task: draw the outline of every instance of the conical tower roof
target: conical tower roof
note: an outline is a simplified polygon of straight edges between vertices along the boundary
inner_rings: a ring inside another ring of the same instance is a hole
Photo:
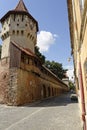
[[[17,11],[23,11],[28,12],[28,11],[23,1],[24,0],[20,0],[18,4],[14,10]]]

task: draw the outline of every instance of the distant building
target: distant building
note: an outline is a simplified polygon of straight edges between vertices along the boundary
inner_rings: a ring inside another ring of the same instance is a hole
[[[79,102],[81,113],[83,129],[86,130],[87,130],[87,0],[67,0],[68,6],[69,21],[70,29],[71,45],[74,64],[74,69],[75,79],[77,91]]]
[[[62,80],[69,88],[69,77],[65,77],[67,78],[63,78]]]
[[[68,89],[67,85],[63,83],[60,79],[44,66],[42,64],[40,60],[35,54],[35,46],[37,42],[38,23],[28,11],[25,5],[22,0],[20,0],[18,4],[15,9],[8,12],[1,18],[2,29],[0,34],[3,42],[2,49],[0,64],[0,103],[5,103],[9,105],[19,105],[32,102],[38,100],[53,96],[56,96],[64,92]]]

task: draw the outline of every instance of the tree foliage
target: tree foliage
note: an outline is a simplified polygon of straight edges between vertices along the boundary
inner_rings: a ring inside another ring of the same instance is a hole
[[[65,68],[64,70],[62,64],[58,63],[59,62],[52,61],[52,62],[48,60],[47,61],[45,60],[45,56],[40,53],[39,49],[40,48],[36,46],[35,49],[35,54],[39,57],[42,62],[42,64],[43,64],[51,71],[58,77],[61,79],[67,77],[65,75],[67,70]]]
[[[69,86],[70,90],[75,90],[75,86],[73,82],[71,81],[69,81]]]
[[[37,56],[37,58],[38,56],[41,61],[43,65],[45,62],[45,56],[40,53],[39,49],[40,48],[36,46],[35,49],[35,53]]]
[[[65,68],[64,70],[62,64],[59,63],[54,61],[50,62],[52,61],[45,61],[45,66],[50,70],[58,77],[61,79],[65,78],[66,76],[66,72],[67,70]]]

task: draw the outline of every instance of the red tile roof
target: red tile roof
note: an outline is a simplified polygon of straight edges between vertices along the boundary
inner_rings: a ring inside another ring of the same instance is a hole
[[[23,11],[28,12],[28,11],[23,1],[24,0],[20,0],[18,4],[15,9],[15,11]]]

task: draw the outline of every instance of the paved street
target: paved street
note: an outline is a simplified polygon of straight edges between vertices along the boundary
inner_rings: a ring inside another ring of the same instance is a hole
[[[14,107],[2,105],[0,105],[0,130],[81,130],[80,123],[79,113],[78,108],[78,103],[74,102],[71,102],[69,93],[68,95],[64,95],[57,97],[45,100],[40,102],[34,103],[32,105],[28,105],[19,107]]]

